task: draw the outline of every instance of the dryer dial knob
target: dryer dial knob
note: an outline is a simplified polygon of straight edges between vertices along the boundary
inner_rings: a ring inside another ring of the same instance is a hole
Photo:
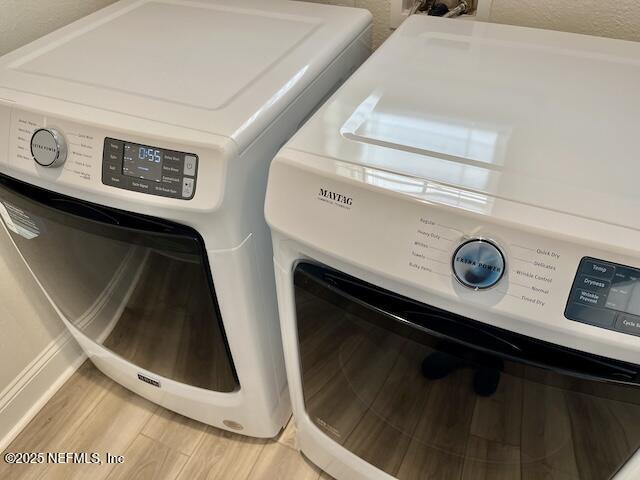
[[[31,138],[31,152],[34,159],[40,166],[51,168],[59,167],[65,163],[67,155],[67,145],[63,136],[58,130],[51,128],[42,128],[35,131]]]
[[[488,289],[498,284],[504,275],[505,267],[505,258],[502,252],[495,244],[488,240],[482,239],[472,239],[460,245],[456,250],[452,259],[452,266],[456,279],[464,286],[471,289],[478,290]]]

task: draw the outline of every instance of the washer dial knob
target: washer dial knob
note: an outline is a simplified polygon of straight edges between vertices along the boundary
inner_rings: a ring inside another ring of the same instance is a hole
[[[63,136],[58,130],[51,128],[42,128],[35,131],[31,138],[31,152],[34,159],[38,164],[44,167],[51,168],[60,167],[66,161],[67,153],[67,145]]]
[[[472,239],[460,245],[456,250],[452,259],[452,267],[456,278],[465,287],[476,290],[488,289],[494,286],[502,279],[505,269],[505,257],[499,248],[493,242],[483,239]]]

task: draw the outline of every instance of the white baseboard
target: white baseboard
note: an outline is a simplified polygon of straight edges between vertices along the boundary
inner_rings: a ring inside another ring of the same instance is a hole
[[[78,368],[87,357],[70,333],[66,330],[49,344],[0,394],[0,452],[7,448],[13,440]]]

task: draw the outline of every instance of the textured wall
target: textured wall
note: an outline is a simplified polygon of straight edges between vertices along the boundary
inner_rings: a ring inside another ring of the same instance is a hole
[[[373,25],[373,32],[372,39],[374,48],[376,48],[389,36],[392,31],[389,27],[390,0],[305,0],[317,3],[323,3],[363,8],[369,9],[374,16]]]
[[[613,1],[591,0],[569,1],[547,0],[493,0],[490,16],[492,22],[535,27],[581,33],[630,40],[640,41],[640,0],[619,0]]]
[[[0,0],[0,56],[48,33],[96,10],[114,2],[116,0]]]
[[[492,2],[490,13],[490,21],[500,23],[535,27],[640,41],[640,0],[619,0],[608,2],[601,0],[562,1],[558,0],[483,0]],[[368,8],[374,15],[373,43],[375,48],[385,40],[392,31],[388,28],[390,7],[389,0],[306,0],[318,3],[327,3]]]

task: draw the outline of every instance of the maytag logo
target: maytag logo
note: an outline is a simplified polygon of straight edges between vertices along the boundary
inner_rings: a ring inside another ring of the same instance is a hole
[[[322,201],[341,207],[341,208],[350,209],[353,204],[353,198],[336,192],[331,191],[325,188],[320,188],[318,198]]]
[[[161,385],[159,381],[150,378],[146,376],[139,373],[137,375],[138,379],[142,381],[155,387],[161,388],[160,387]]]

